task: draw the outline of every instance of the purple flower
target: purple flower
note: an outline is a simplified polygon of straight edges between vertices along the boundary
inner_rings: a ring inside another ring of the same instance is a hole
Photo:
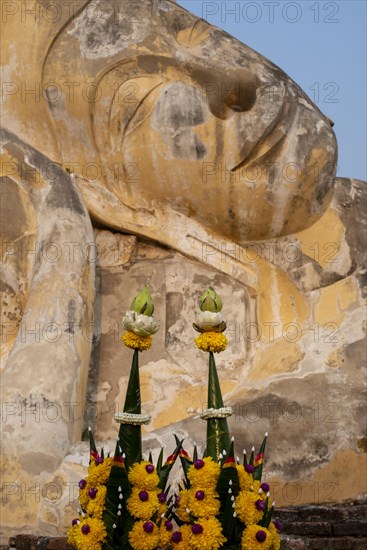
[[[265,506],[265,502],[263,500],[259,499],[258,499],[255,504],[257,509],[260,510],[264,510]]]
[[[85,479],[81,479],[79,482],[79,484],[78,484],[80,489],[82,490],[83,489],[86,487],[87,483]]]
[[[148,492],[143,490],[139,492],[139,497],[142,502],[144,502],[148,500],[149,499],[149,495]]]
[[[251,475],[254,471],[254,467],[250,464],[246,464],[245,466],[245,470],[247,473],[251,473]]]
[[[173,528],[173,523],[171,521],[167,520],[165,522],[165,527],[167,531],[171,531]]]
[[[181,498],[180,496],[176,494],[175,497],[175,507],[177,507],[179,505]]]
[[[166,502],[166,498],[167,498],[165,493],[159,493],[158,495],[158,499],[160,503],[164,503]]]
[[[205,495],[204,491],[200,490],[198,491],[197,491],[195,495],[196,499],[201,501],[202,500],[204,499]]]
[[[198,524],[194,524],[192,527],[192,533],[195,534],[201,534],[203,532],[203,528],[202,525]]]
[[[280,532],[281,534],[282,528],[282,523],[278,520],[274,520],[273,523],[279,534]]]
[[[88,524],[84,524],[81,529],[82,533],[86,535],[90,532],[90,526]]]
[[[256,533],[256,537],[257,541],[261,543],[265,541],[267,537],[266,533],[264,531],[260,530]]]
[[[265,483],[262,483],[261,486],[260,486],[262,490],[266,493],[267,493],[270,491],[270,487],[269,484]]]
[[[146,533],[150,533],[153,532],[154,528],[154,524],[152,522],[148,521],[144,523],[143,528]]]
[[[95,464],[98,465],[102,464],[104,461],[105,460],[101,457],[97,457],[95,461]]]
[[[73,519],[72,522],[72,526],[74,526],[78,524],[79,523],[79,519],[77,518],[75,519]]]
[[[175,531],[172,536],[171,538],[172,542],[177,543],[181,542],[182,538],[182,536],[181,532],[177,531]]]
[[[196,469],[200,469],[204,467],[205,464],[203,460],[199,459],[198,459],[194,461],[194,466]]]
[[[92,499],[94,499],[96,496],[98,491],[99,490],[95,488],[91,488],[88,492],[88,496]]]
[[[153,473],[155,468],[154,467],[152,464],[147,464],[145,468],[147,473],[149,474]]]

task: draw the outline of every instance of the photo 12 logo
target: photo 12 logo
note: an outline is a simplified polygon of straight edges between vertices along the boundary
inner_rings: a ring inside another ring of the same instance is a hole
[[[339,23],[338,15],[340,10],[339,2],[333,1],[305,1],[299,2],[269,1],[227,1],[203,1],[202,6],[202,18],[210,23],[218,20],[222,23],[252,23],[266,22],[270,23],[285,22],[290,24],[294,24],[306,19],[316,24],[322,23],[329,24]]]
[[[100,21],[104,19],[108,19],[110,23],[115,22],[121,22],[125,20],[133,21],[138,20],[140,7],[140,2],[132,0],[127,2],[119,0],[94,0],[87,2],[81,11],[81,2],[77,0],[62,0],[62,2],[55,0],[39,0],[35,3],[28,0],[17,1],[13,0],[0,0],[2,24],[15,19],[17,23],[27,23],[32,22],[36,23],[45,22],[49,24],[55,24],[61,21],[66,21],[78,17],[91,20]]]

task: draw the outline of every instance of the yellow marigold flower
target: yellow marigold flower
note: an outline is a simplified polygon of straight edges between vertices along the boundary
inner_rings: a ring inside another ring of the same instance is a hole
[[[182,525],[178,531],[174,531],[171,538],[171,544],[173,550],[191,550],[192,546],[190,541],[191,537],[191,525]]]
[[[210,516],[216,516],[219,512],[220,506],[219,495],[211,489],[207,488],[202,488],[196,487],[189,490],[189,500],[188,507],[194,516],[200,518],[207,518]]]
[[[131,331],[127,331],[123,334],[122,339],[126,346],[131,349],[138,349],[139,351],[143,351],[149,349],[152,344],[152,335],[144,336],[140,336]]]
[[[79,498],[80,504],[83,510],[86,510],[89,502],[90,498],[88,494],[90,488],[87,484],[86,487],[80,490],[79,493]]]
[[[253,485],[254,481],[253,482],[253,477],[251,473],[247,473],[243,465],[237,465],[237,470],[239,479],[240,489],[243,491],[249,491]]]
[[[156,491],[146,491],[139,488],[134,487],[130,496],[127,501],[127,508],[131,515],[136,518],[143,520],[149,520],[158,509],[159,507],[159,502]]]
[[[153,550],[158,548],[159,542],[159,530],[156,524],[150,521],[140,521],[135,523],[128,536],[130,545],[132,546],[133,550]]]
[[[189,467],[188,473],[188,477],[193,487],[208,488],[215,488],[217,483],[220,471],[220,467],[218,463],[214,461],[211,457],[204,457],[206,458],[196,460],[193,465]]]
[[[226,540],[222,533],[222,528],[220,522],[215,518],[209,518],[205,519],[200,519],[199,523],[192,526],[190,539],[193,550],[218,550]]]
[[[158,486],[159,482],[159,477],[154,466],[150,462],[146,461],[142,461],[135,464],[129,469],[128,477],[131,484],[135,487],[149,491],[154,489]]]
[[[71,545],[75,547],[76,545],[75,537],[75,533],[78,527],[78,525],[74,525],[68,530],[67,535],[67,542]]]
[[[172,535],[174,531],[174,526],[172,522],[168,520],[163,519],[159,532],[159,545],[161,548],[165,548],[169,547],[171,540]]]
[[[176,513],[180,520],[185,522],[189,522],[190,518],[186,510],[189,506],[189,502],[190,492],[189,490],[182,490],[179,495],[180,499],[178,507],[176,511]]]
[[[157,513],[158,513],[158,517],[162,517],[162,515],[165,515],[167,511],[167,504],[165,503],[159,502],[159,505]]]
[[[280,537],[276,528],[273,522],[270,522],[268,529],[271,535],[272,539],[272,546],[269,548],[272,550],[280,550],[280,546],[281,542]]]
[[[254,480],[252,483],[252,489],[249,490],[251,490],[257,494],[258,494],[259,490],[261,486],[261,481],[257,480]]]
[[[242,538],[242,550],[270,550],[272,543],[272,537],[269,531],[264,527],[257,525],[253,524],[247,526],[243,533]]]
[[[106,486],[102,485],[98,485],[96,488],[97,492],[95,497],[90,499],[87,505],[86,509],[87,513],[96,518],[102,519],[103,512],[105,507],[106,494],[107,490]]]
[[[208,352],[220,353],[222,351],[227,347],[228,341],[226,337],[223,333],[219,333],[211,331],[207,332],[201,333],[199,337],[195,339],[195,343],[200,350]]]
[[[240,491],[235,501],[237,517],[244,523],[247,525],[256,524],[262,519],[263,515],[263,509],[259,509],[256,505],[257,501],[261,501],[260,495],[250,491]]]
[[[102,485],[106,483],[109,477],[112,466],[113,461],[113,457],[104,458],[102,462],[97,461],[97,464],[94,458],[91,461],[88,468],[88,476],[86,480],[89,487],[93,487],[97,485]]]
[[[74,540],[74,544],[78,550],[100,550],[107,536],[105,525],[100,519],[94,518],[83,518],[76,527],[73,536]]]

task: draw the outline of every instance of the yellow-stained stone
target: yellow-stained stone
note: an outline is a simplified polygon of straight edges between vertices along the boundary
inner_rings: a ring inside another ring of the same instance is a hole
[[[171,422],[176,422],[188,417],[195,411],[195,417],[202,412],[207,406],[206,399],[207,387],[205,386],[183,388],[179,393],[179,399],[176,394],[169,406],[162,411],[157,413],[152,420],[152,424],[148,427],[150,432],[152,430],[157,430],[162,427],[167,426],[167,418],[169,418]],[[225,395],[235,389],[237,384],[235,382],[227,381],[223,381],[221,384],[222,392],[225,400]],[[159,412],[161,407],[157,407]]]
[[[338,262],[338,257],[340,250],[340,244],[345,232],[345,228],[340,218],[335,211],[329,208],[322,217],[311,227],[296,234],[301,243],[303,253],[306,254],[324,268],[332,268],[334,262]]]
[[[276,500],[277,506],[281,507],[307,504],[324,505],[328,505],[345,500],[357,500],[363,498],[365,491],[365,480],[360,473],[365,471],[366,463],[365,453],[360,453],[350,449],[345,449],[339,451],[333,456],[328,464],[322,466],[306,479],[291,480],[287,481],[276,477],[266,479],[271,488],[272,498]],[[351,476],[349,472],[358,472],[358,475]]]
[[[358,296],[357,292],[358,284],[354,278],[349,277],[337,282],[333,285],[320,289],[318,298],[315,305],[314,318],[315,321],[323,325],[330,322],[341,324],[345,318],[346,312],[352,305],[356,303]]]
[[[301,361],[304,357],[305,353],[301,351],[299,344],[287,342],[285,338],[275,342],[270,346],[261,348],[256,355],[253,365],[250,370],[248,376],[248,382],[256,384],[261,381],[266,380],[273,376],[289,373],[297,370]]]
[[[258,315],[258,322],[265,340],[269,331],[277,338],[281,337],[290,324],[295,324],[300,327],[302,327],[307,318],[309,307],[305,298],[296,286],[282,270],[259,258],[257,263],[259,270],[259,274]]]
[[[326,365],[329,367],[334,368],[339,368],[344,362],[344,352],[343,348],[339,348],[339,349],[332,351],[329,355],[326,361]]]
[[[204,42],[208,39],[210,35],[210,31],[211,27],[205,20],[199,20],[193,28],[185,29],[179,32],[177,36],[177,41],[181,44],[188,47],[194,47],[199,45]]]

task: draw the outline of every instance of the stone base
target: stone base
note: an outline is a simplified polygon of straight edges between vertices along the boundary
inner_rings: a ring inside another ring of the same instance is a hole
[[[9,539],[9,545],[1,546],[0,550],[9,550],[13,549],[20,550],[73,550],[73,547],[69,545],[64,537],[43,537],[31,535],[18,535]]]
[[[294,507],[276,510],[276,517],[283,522],[283,530],[281,550],[365,550],[367,546],[367,504],[360,502],[331,506],[316,506]]]

